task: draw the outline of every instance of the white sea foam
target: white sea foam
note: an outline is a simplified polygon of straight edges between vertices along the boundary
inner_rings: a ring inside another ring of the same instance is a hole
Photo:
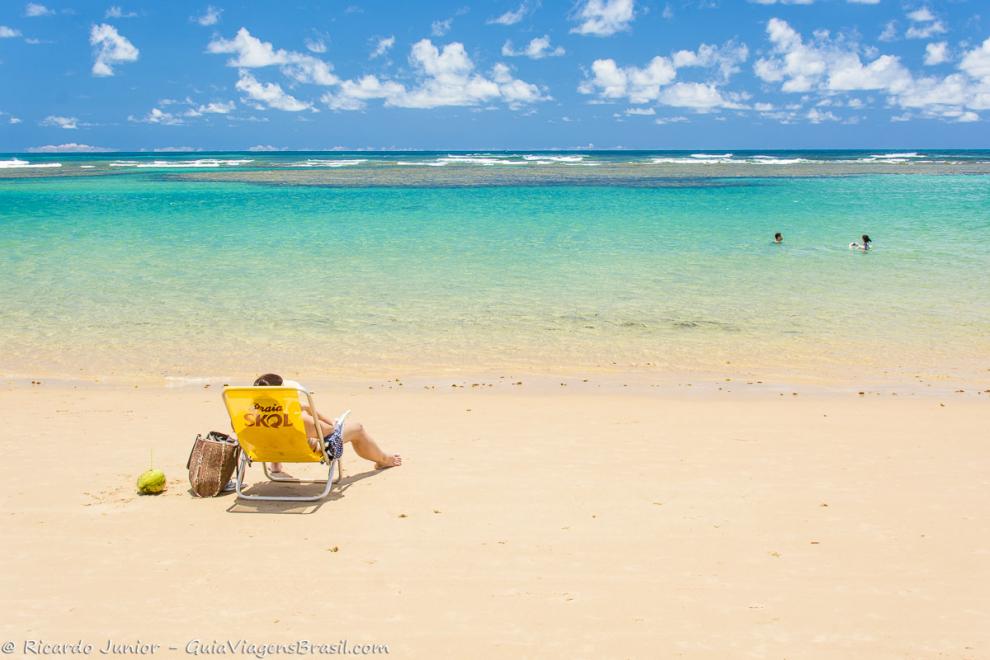
[[[811,162],[810,160],[802,158],[781,158],[772,156],[756,155],[758,156],[753,156],[751,162],[756,164],[775,165],[787,165]]]
[[[906,163],[916,159],[923,159],[927,156],[913,152],[904,152],[902,153],[876,154],[871,154],[870,156],[856,159],[839,161],[837,162],[878,163],[894,164],[901,163]]]
[[[406,166],[417,166],[440,167],[446,166],[448,163],[444,162],[432,161],[397,161],[396,164]]]
[[[55,168],[62,167],[62,164],[58,162],[50,163],[33,163],[15,158],[8,160],[0,160],[0,169],[17,169],[40,168]]]
[[[479,156],[469,155],[449,155],[446,157],[438,158],[437,162],[462,165],[479,165],[483,166],[502,165],[523,165],[527,164],[525,161],[511,160],[507,157]]]
[[[691,154],[691,158],[698,159],[730,159],[734,156],[732,153],[718,154],[713,154],[697,153],[695,154]]]
[[[358,165],[367,162],[367,159],[342,159],[338,160],[322,159],[309,159],[303,162],[291,163],[288,166],[295,167],[324,167],[337,168]]]
[[[80,169],[94,169],[95,167],[96,166],[90,165],[79,165]]]
[[[563,155],[559,156],[549,155],[530,155],[528,154],[521,157],[526,161],[533,162],[537,164],[564,163],[580,163],[585,159],[585,155]]]
[[[655,158],[651,159],[651,163],[656,164],[686,164],[697,165],[714,164],[737,163],[743,161],[734,161],[731,157],[727,158],[720,157],[710,158],[703,158],[696,155],[688,158],[667,157],[665,158]]]
[[[924,156],[915,152],[905,152],[903,153],[875,154],[871,154],[871,158],[880,159],[901,159],[924,158]]]
[[[218,168],[224,166],[241,166],[255,161],[252,159],[198,159],[194,160],[184,160],[168,161],[164,160],[144,161],[114,161],[109,164],[110,167],[127,167],[153,169],[186,168]]]

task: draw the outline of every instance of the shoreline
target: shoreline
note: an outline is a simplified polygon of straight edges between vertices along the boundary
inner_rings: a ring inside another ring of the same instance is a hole
[[[313,392],[326,391],[430,391],[437,392],[466,390],[496,394],[644,394],[660,397],[742,396],[756,398],[799,394],[826,397],[853,395],[859,396],[956,397],[990,397],[990,372],[988,368],[986,378],[977,378],[974,372],[964,376],[916,372],[911,380],[863,376],[844,379],[778,376],[700,373],[675,375],[637,372],[599,372],[557,373],[510,370],[421,374],[408,374],[397,371],[390,375],[370,374],[335,377],[331,374],[308,374],[286,371],[282,376],[303,383]],[[228,385],[250,385],[256,374],[217,376],[162,376],[142,375],[67,378],[63,376],[0,374],[0,392],[27,389],[127,391],[191,391],[199,389],[221,390]]]

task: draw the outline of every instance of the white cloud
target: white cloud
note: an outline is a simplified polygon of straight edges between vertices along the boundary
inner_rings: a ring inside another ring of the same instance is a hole
[[[723,93],[714,82],[674,82],[679,69],[695,67],[718,70],[719,81],[726,82],[739,68],[739,64],[748,58],[748,47],[730,40],[722,46],[702,44],[695,50],[680,50],[669,56],[656,56],[644,67],[629,66],[620,68],[612,58],[593,61],[590,74],[579,86],[578,91],[585,94],[595,94],[602,99],[627,99],[630,103],[639,104],[654,102],[675,107],[685,107],[704,112],[719,108],[744,108],[742,95]]]
[[[585,0],[574,15],[574,19],[580,23],[570,32],[584,35],[609,36],[628,29],[635,16],[634,0]]]
[[[947,31],[943,23],[926,7],[922,7],[907,14],[908,19],[912,22],[905,34],[908,39],[926,39],[937,34],[941,34]]]
[[[497,17],[489,19],[486,23],[510,26],[519,23],[526,15],[530,11],[531,7],[529,1],[525,1],[515,10],[507,11]]]
[[[113,66],[119,63],[136,61],[139,56],[139,50],[127,39],[118,33],[114,27],[108,24],[92,25],[90,36],[90,44],[95,47],[95,58],[92,70],[94,76],[104,77],[114,75]]]
[[[879,4],[880,0],[848,0],[846,1],[853,4],[857,4],[874,5]]]
[[[21,119],[15,116],[10,116],[8,120],[8,124],[14,125],[22,123]]]
[[[715,85],[708,83],[686,82],[677,82],[661,91],[658,98],[659,102],[664,105],[675,107],[691,108],[700,112],[707,112],[718,108],[741,109],[747,107],[734,98],[726,98]]]
[[[514,108],[548,99],[541,87],[515,78],[505,64],[496,64],[487,74],[477,71],[461,43],[454,42],[439,48],[428,39],[422,39],[411,48],[409,60],[415,82],[411,85],[370,74],[353,80],[341,80],[333,73],[329,64],[310,55],[280,49],[255,37],[243,26],[231,39],[216,37],[208,43],[207,52],[230,55],[226,65],[240,69],[237,87],[254,107],[271,107],[288,111],[315,110],[312,104],[291,95],[277,83],[262,83],[248,71],[255,68],[278,67],[281,73],[296,83],[321,85],[336,88],[322,95],[321,100],[333,110],[355,110],[363,108],[369,100],[381,99],[386,107],[429,108],[447,106],[470,106],[500,101]],[[381,56],[394,46],[395,37],[379,38],[371,57]],[[559,51],[536,39],[532,53],[546,57]]]
[[[895,56],[883,55],[864,65],[856,49],[846,44],[834,44],[826,33],[818,33],[812,41],[808,42],[785,21],[773,17],[767,24],[767,34],[773,46],[774,55],[757,61],[753,69],[759,78],[767,82],[780,82],[782,92],[807,92],[819,89],[836,91],[871,90],[894,90],[905,87],[910,81],[910,73]]]
[[[500,101],[514,108],[548,99],[539,87],[513,77],[510,68],[503,64],[496,64],[487,76],[477,71],[461,43],[453,42],[438,48],[428,39],[422,39],[411,47],[409,62],[416,74],[416,85],[410,88],[401,83],[368,75],[356,80],[344,80],[335,92],[325,94],[321,99],[331,108],[337,110],[355,110],[363,108],[369,100],[382,99],[385,106],[422,109],[450,106],[470,106]]]
[[[28,17],[42,17],[52,15],[55,13],[45,6],[39,3],[29,2],[25,7],[24,15]]]
[[[757,62],[754,68],[758,76],[766,82],[779,83],[782,91],[806,94],[805,99],[817,92],[827,100],[844,92],[871,90],[887,94],[887,105],[917,111],[921,116],[954,121],[974,121],[980,118],[974,111],[990,109],[990,39],[963,55],[959,67],[964,73],[954,73],[944,77],[916,75],[906,68],[896,56],[878,54],[866,63],[862,61],[855,44],[832,40],[827,33],[817,32],[813,40],[807,41],[784,21],[772,19],[766,28],[775,54]],[[829,119],[825,113],[809,114],[805,117],[810,121],[824,121]],[[935,60],[947,55],[935,43],[931,53]],[[912,19],[928,19],[930,14],[918,9]]]
[[[323,39],[310,39],[308,38],[304,40],[305,47],[311,52],[321,54],[327,52],[327,45]]]
[[[676,76],[676,69],[669,58],[657,55],[643,68],[632,66],[620,68],[612,58],[593,61],[591,69],[593,77],[582,82],[578,89],[581,93],[588,94],[597,93],[600,97],[612,99],[627,98],[630,102],[639,104],[657,100],[661,87],[673,81]]]
[[[264,42],[252,35],[246,28],[242,27],[231,40],[217,37],[210,41],[207,47],[208,52],[214,54],[233,54],[237,56],[228,60],[227,65],[232,67],[245,68],[253,68],[287,64],[289,58],[287,51],[281,49],[275,50],[271,42]]]
[[[197,117],[206,114],[227,114],[233,111],[237,105],[232,101],[227,102],[212,102],[195,106],[185,112],[185,116],[190,117]]]
[[[327,86],[337,84],[339,79],[333,72],[329,64],[314,57],[290,53],[290,61],[281,68],[282,73],[297,82]]]
[[[115,19],[124,18],[130,18],[138,16],[136,12],[127,12],[117,5],[112,5],[106,11],[104,17],[106,19],[117,18]]]
[[[694,67],[701,67],[706,68],[717,67],[723,80],[727,81],[740,70],[739,65],[748,59],[749,51],[745,44],[738,44],[732,40],[720,47],[715,45],[701,44],[696,51],[682,50],[675,52],[672,57],[675,68]]]
[[[241,27],[233,39],[215,38],[208,43],[207,52],[215,54],[231,54],[235,56],[227,61],[227,65],[241,69],[280,66],[283,74],[299,83],[308,83],[327,86],[337,84],[339,79],[332,71],[329,64],[311,55],[274,48],[270,42],[265,42],[253,36],[247,29]]]
[[[8,27],[9,26],[0,25],[0,38],[15,38],[21,36],[21,32],[18,30]]]
[[[655,109],[651,107],[647,108],[637,107],[627,108],[624,112],[625,115],[634,116],[652,116],[656,114]]]
[[[890,20],[885,24],[881,33],[878,37],[880,41],[887,42],[894,41],[897,37],[897,22],[894,20]]]
[[[391,81],[383,81],[372,75],[367,75],[355,81],[351,80],[343,81],[338,92],[324,94],[321,100],[334,110],[358,110],[364,108],[368,100],[398,98],[406,93],[405,86]]]
[[[883,90],[898,92],[907,88],[911,83],[912,75],[900,62],[896,56],[882,55],[866,65],[862,64],[858,55],[850,53],[837,56],[831,65],[827,85],[828,89],[834,91]]]
[[[74,117],[57,116],[49,115],[40,122],[42,126],[52,126],[70,130],[78,129],[79,125],[78,119]]]
[[[285,111],[294,112],[305,110],[315,110],[310,103],[299,100],[284,91],[281,86],[276,83],[260,83],[249,71],[241,70],[239,74],[239,78],[235,88],[244,93],[250,98],[268,107]]]
[[[943,41],[936,43],[930,43],[926,45],[924,61],[925,65],[933,66],[944,63],[949,59],[947,42]]]
[[[990,84],[990,38],[987,38],[980,46],[966,53],[963,57],[958,67],[974,78],[982,79],[984,84]]]
[[[905,36],[910,39],[926,39],[938,34],[942,34],[947,31],[943,24],[939,21],[919,26],[911,25],[906,32]]]
[[[209,4],[202,15],[191,18],[198,24],[205,27],[214,25],[218,23],[221,17],[223,10]]]
[[[814,0],[749,0],[754,3],[764,5],[782,4],[799,5],[808,5],[813,4]]]
[[[370,59],[374,59],[384,55],[395,45],[395,36],[390,36],[388,37],[384,37],[378,38],[374,48],[369,57]]]
[[[827,121],[838,121],[840,118],[830,111],[821,111],[816,108],[812,108],[806,115],[808,121],[815,124]]]
[[[431,25],[431,35],[437,37],[441,37],[448,33],[452,26],[453,21],[452,17],[447,19],[433,21]]]
[[[112,151],[112,149],[84,144],[72,143],[67,143],[56,145],[46,145],[28,148],[26,152],[33,153],[99,153]]]
[[[553,57],[565,55],[565,51],[561,46],[552,47],[548,35],[532,39],[524,49],[514,51],[511,41],[506,41],[502,48],[501,52],[503,56],[523,56],[533,59],[542,59],[546,57]]]
[[[159,108],[155,107],[148,114],[143,117],[128,116],[128,120],[132,122],[143,123],[169,125],[178,125],[183,124],[183,120],[179,117],[171,113],[164,111]]]

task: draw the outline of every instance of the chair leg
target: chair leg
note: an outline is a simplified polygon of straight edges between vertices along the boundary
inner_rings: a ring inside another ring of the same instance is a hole
[[[237,493],[237,497],[241,499],[259,501],[292,501],[301,502],[318,501],[324,499],[330,492],[334,483],[333,475],[334,469],[339,464],[335,458],[330,464],[326,481],[321,480],[305,482],[294,480],[289,480],[283,479],[274,481],[286,482],[309,483],[324,483],[324,489],[319,495],[307,496],[283,496],[251,495],[243,493],[241,488],[243,479],[244,468],[246,464],[246,458],[242,455],[242,459],[239,465],[238,478],[236,483]]]
[[[247,459],[245,452],[241,451],[236,471],[235,490],[238,497],[245,497],[242,491],[244,477],[246,473]]]

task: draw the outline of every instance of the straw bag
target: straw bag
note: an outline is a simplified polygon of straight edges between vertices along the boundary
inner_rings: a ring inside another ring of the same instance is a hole
[[[187,464],[190,484],[193,494],[198,497],[213,497],[222,492],[234,472],[240,452],[240,448],[235,439],[223,433],[212,431],[205,438],[197,433]]]

